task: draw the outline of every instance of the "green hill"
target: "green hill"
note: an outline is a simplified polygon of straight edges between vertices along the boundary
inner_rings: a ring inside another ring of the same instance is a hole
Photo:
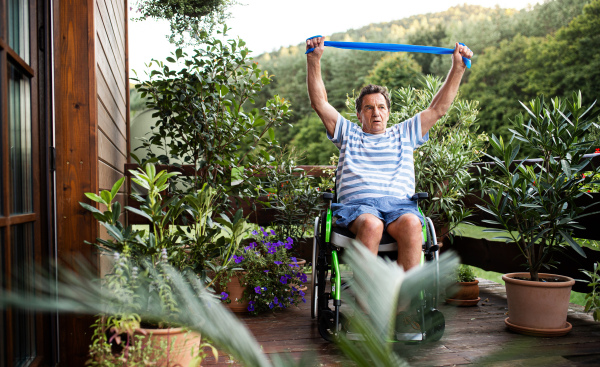
[[[375,24],[329,35],[328,40],[419,44],[452,48],[455,41],[465,42],[475,53],[472,70],[466,73],[461,90],[463,98],[480,100],[480,118],[482,129],[489,133],[506,134],[504,127],[510,118],[520,111],[519,100],[527,101],[540,93],[548,95],[566,95],[579,88],[588,102],[597,98],[600,82],[600,58],[594,52],[600,48],[599,24],[600,0],[554,0],[519,11],[513,9],[489,8],[472,5],[455,6],[443,12],[418,15],[390,22]],[[382,82],[391,86],[414,84],[414,75],[431,74],[444,76],[450,68],[450,58],[436,55],[406,54],[400,57],[381,52],[350,51],[328,48],[322,60],[322,71],[330,103],[341,112],[345,112],[346,95],[370,82]],[[291,101],[294,112],[291,122],[294,127],[286,127],[277,132],[280,141],[309,151],[307,164],[327,164],[329,155],[336,150],[326,139],[324,129],[311,108],[306,90],[306,66],[304,42],[295,46],[282,48],[277,51],[260,55],[255,58],[263,69],[274,75],[274,82],[263,90],[262,99],[278,94]],[[569,54],[560,51],[568,48]]]

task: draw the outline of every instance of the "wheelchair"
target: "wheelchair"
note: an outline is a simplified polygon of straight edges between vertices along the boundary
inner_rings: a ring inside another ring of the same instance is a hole
[[[342,283],[340,268],[341,252],[354,240],[355,236],[350,230],[333,225],[331,205],[334,200],[334,193],[327,192],[322,195],[326,203],[326,209],[315,220],[312,261],[311,298],[311,317],[317,320],[319,333],[326,341],[335,341],[342,333],[350,340],[361,340],[361,336],[351,332],[346,326],[347,317],[341,313],[341,291],[349,287],[346,283]],[[430,218],[424,216],[420,208],[418,209],[425,220],[423,228],[423,239],[421,263],[434,261],[435,274],[430,285],[420,293],[416,299],[411,300],[411,310],[415,310],[418,327],[414,332],[408,333],[397,331],[395,335],[395,342],[415,343],[438,341],[442,336],[445,330],[445,320],[443,314],[436,308],[440,298],[439,249],[433,224]],[[394,239],[384,231],[379,248],[378,256],[386,256],[392,259],[397,255],[397,245]],[[428,193],[416,193],[411,199],[417,202],[428,197]]]

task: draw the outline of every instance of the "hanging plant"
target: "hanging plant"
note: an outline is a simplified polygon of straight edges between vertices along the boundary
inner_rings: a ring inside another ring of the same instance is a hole
[[[171,33],[168,37],[170,42],[179,45],[186,43],[186,33],[189,37],[188,43],[199,42],[212,32],[216,25],[224,24],[225,20],[229,18],[228,8],[236,3],[234,0],[137,0],[133,4],[130,10],[140,15],[131,19],[137,21],[145,20],[149,18],[158,19],[164,19],[170,22]]]

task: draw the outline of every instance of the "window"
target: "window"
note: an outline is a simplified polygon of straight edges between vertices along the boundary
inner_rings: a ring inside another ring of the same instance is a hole
[[[34,267],[41,251],[40,228],[40,190],[34,186],[40,176],[39,136],[39,123],[35,109],[39,104],[35,100],[38,77],[32,61],[37,59],[35,29],[36,19],[35,14],[30,14],[30,9],[36,9],[37,2],[26,0],[7,0],[0,3],[0,36],[0,282],[3,288],[21,292],[31,292],[34,278]],[[36,361],[41,347],[39,318],[34,313],[20,310],[7,310],[0,315],[0,366],[27,366]]]

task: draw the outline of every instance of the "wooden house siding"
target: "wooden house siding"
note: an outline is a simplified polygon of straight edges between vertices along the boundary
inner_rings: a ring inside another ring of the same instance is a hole
[[[96,265],[100,264],[96,251],[83,241],[95,241],[96,237],[108,238],[91,214],[80,206],[79,202],[93,203],[83,194],[111,188],[114,182],[123,176],[123,168],[128,159],[129,145],[129,106],[127,44],[127,0],[60,0],[55,2],[54,20],[56,121],[56,183],[57,255],[60,260],[68,264],[73,264],[83,255]],[[60,333],[58,346],[61,366],[78,366],[85,364],[92,331],[90,327],[93,317],[76,315],[65,315],[60,317],[59,324]],[[117,198],[123,205],[126,201],[125,185]]]
[[[95,0],[95,28],[97,92],[98,114],[98,181],[99,190],[109,190],[115,182],[124,175],[124,167],[128,160],[129,142],[129,111],[128,101],[129,97],[127,64],[125,2],[106,0]],[[123,185],[116,199],[123,207],[126,203],[126,185]],[[99,231],[100,238],[108,238],[106,231],[101,227]]]

